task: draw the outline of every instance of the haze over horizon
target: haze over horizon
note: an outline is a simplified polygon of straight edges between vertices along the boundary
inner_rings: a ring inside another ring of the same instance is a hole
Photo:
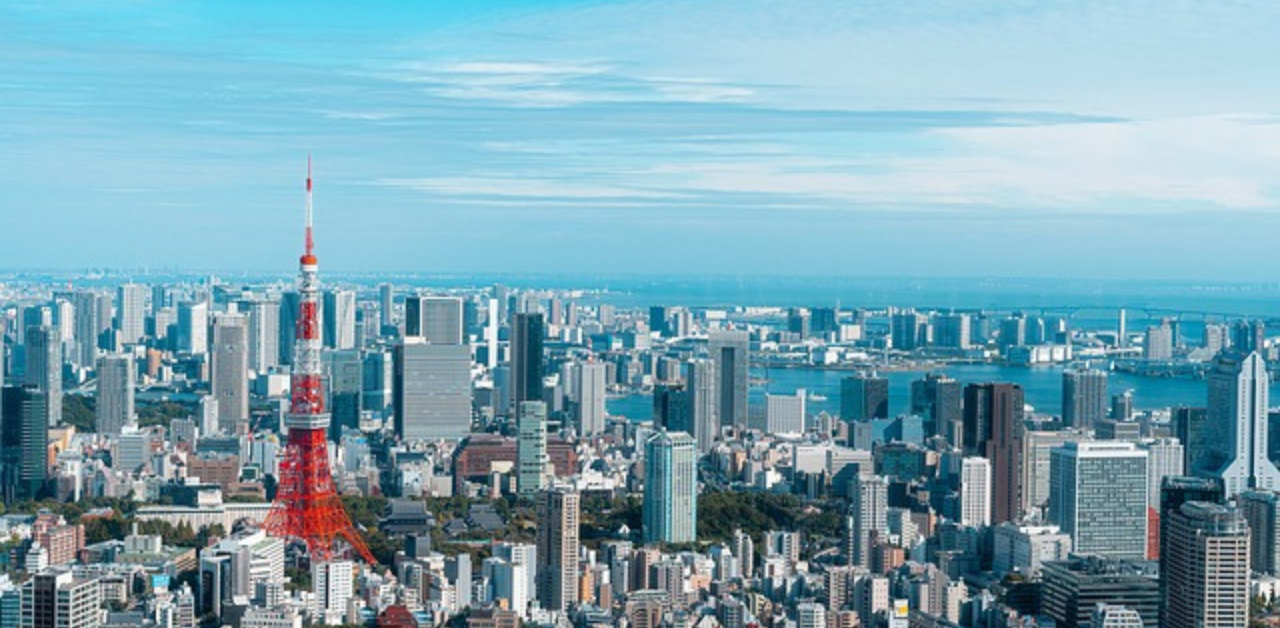
[[[1261,2],[1093,2],[884,4],[731,2],[633,2],[503,2],[461,5],[249,3],[63,2],[0,4],[0,213],[5,225],[0,268],[216,268],[290,271],[299,247],[305,155],[316,155],[317,250],[327,271],[359,272],[749,275],[1051,277],[1272,281],[1280,214],[1280,117],[1276,116],[1280,6]]]

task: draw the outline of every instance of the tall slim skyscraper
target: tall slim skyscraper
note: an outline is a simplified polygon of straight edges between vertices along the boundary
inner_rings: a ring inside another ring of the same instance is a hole
[[[396,433],[402,441],[446,439],[455,440],[464,438],[470,433],[471,419],[470,350],[466,345],[430,345],[418,337],[406,337],[404,341],[396,346],[394,355],[395,393],[394,404]]]
[[[854,484],[849,489],[851,526],[846,533],[851,537],[846,540],[846,554],[850,564],[869,568],[871,561],[871,552],[872,540],[877,537],[883,538],[888,532],[888,482],[883,476],[868,476],[858,475],[850,481]]]
[[[537,594],[542,607],[551,610],[565,610],[578,602],[580,495],[568,488],[550,488],[539,494],[537,508],[538,529],[537,534]]]
[[[660,431],[645,443],[645,487],[643,507],[643,537],[647,543],[690,543],[696,541],[697,491],[697,464],[698,454],[695,441],[687,433]]]
[[[1280,493],[1268,491],[1246,491],[1237,496],[1237,504],[1249,527],[1251,539],[1250,550],[1250,567],[1254,572],[1271,575],[1280,574]]]
[[[50,326],[43,325],[36,327],[28,327],[25,334],[26,356],[26,368],[24,378],[26,384],[37,388],[45,393],[42,398],[47,407],[42,414],[47,420],[50,427],[56,427],[62,421],[62,364],[61,341],[58,331]]]
[[[1,491],[5,503],[11,503],[17,499],[35,499],[42,496],[48,474],[48,435],[49,425],[46,414],[48,409],[46,392],[34,386],[5,386],[0,395],[0,429],[3,437],[0,459],[4,462]]]
[[[97,297],[93,292],[85,291],[78,291],[68,295],[73,307],[75,323],[73,360],[78,366],[87,367],[96,364],[97,354],[98,336],[100,325],[98,320]]]
[[[432,344],[457,345],[464,341],[463,321],[463,304],[461,299],[456,297],[430,296],[409,296],[405,302],[405,336],[410,337],[420,337]]]
[[[1164,515],[1169,520],[1165,528],[1168,538],[1160,562],[1163,594],[1162,607],[1164,611],[1161,626],[1183,626],[1201,628],[1238,628],[1247,624],[1249,618],[1250,548],[1249,529],[1245,520],[1236,509],[1221,504],[1191,501]]]
[[[575,417],[578,434],[582,437],[590,437],[604,432],[606,415],[605,403],[606,399],[606,366],[602,362],[576,363],[574,383],[576,394]]]
[[[531,497],[545,488],[546,469],[548,463],[546,438],[547,410],[546,404],[540,401],[525,401],[519,407],[517,423],[518,432],[517,449],[517,491],[520,496]]]
[[[717,415],[717,404],[715,366],[714,361],[705,359],[693,359],[684,364],[684,376],[686,383],[687,419],[691,424],[699,452],[706,453],[711,450],[720,433],[720,422]]]
[[[1004,383],[969,384],[964,390],[963,427],[963,449],[969,455],[981,455],[991,461],[993,484],[993,524],[1018,520],[1023,499],[1022,443],[1024,428],[1024,400],[1022,388],[1016,384]]]
[[[1170,535],[1168,528],[1171,518],[1164,515],[1177,511],[1185,503],[1196,502],[1223,503],[1223,490],[1219,481],[1211,478],[1184,476],[1178,477],[1166,477],[1161,483],[1158,536],[1158,554],[1155,558],[1159,559],[1168,553],[1168,542]],[[1160,597],[1164,600],[1167,581],[1161,579],[1160,584]],[[1161,612],[1163,621],[1163,606]]]
[[[1107,373],[1100,370],[1087,370],[1080,369],[1063,371],[1062,403],[1063,407],[1063,425],[1070,428],[1090,429],[1098,422],[1107,418],[1109,396],[1107,390]]]
[[[355,319],[356,305],[355,293],[347,290],[331,290],[324,293],[323,306],[322,310],[325,347],[335,349],[348,349],[355,348],[355,335],[356,323]]]
[[[242,315],[220,314],[214,318],[211,348],[211,364],[212,368],[211,387],[212,396],[217,400],[218,422],[221,428],[235,434],[248,434],[249,408],[248,371],[248,319]]]
[[[1053,450],[1051,456],[1051,488],[1049,506],[1049,520],[1071,536],[1073,551],[1079,554],[1096,554],[1115,559],[1142,560],[1147,556],[1147,453],[1126,442],[1097,441],[1093,442],[1069,442]]]
[[[960,523],[976,527],[985,527],[991,525],[991,464],[985,457],[964,457],[961,464],[960,483]]]
[[[125,426],[132,422],[135,406],[135,393],[136,367],[131,355],[114,354],[100,357],[97,364],[97,388],[96,415],[98,433],[106,435],[119,435]]]
[[[248,315],[248,327],[247,336],[249,351],[249,368],[258,373],[263,373],[280,364],[280,341],[280,302],[259,299],[240,301],[239,310]]]
[[[545,329],[542,315],[538,313],[516,313],[512,322],[510,347],[513,409],[518,407],[523,401],[541,401],[544,377],[543,344]]]
[[[889,397],[888,380],[873,374],[859,373],[841,380],[841,419],[847,422],[860,422],[889,417],[888,403]]]
[[[119,343],[124,344],[132,344],[141,341],[145,336],[146,302],[149,291],[148,287],[144,285],[128,283],[119,287],[116,320],[116,328],[119,332]]]
[[[1222,479],[1227,500],[1248,489],[1280,490],[1280,471],[1268,456],[1268,424],[1269,378],[1265,362],[1259,354],[1228,351],[1218,355],[1208,375],[1208,403],[1206,421],[1212,427],[1207,435],[1202,467],[1194,470],[1195,474]]]
[[[911,412],[925,418],[925,436],[943,436],[954,443],[962,432],[962,403],[963,395],[960,382],[940,373],[929,373],[923,379],[912,382],[911,389]]]
[[[184,302],[179,304],[177,329],[178,333],[177,348],[179,352],[200,355],[207,353],[208,347],[208,304],[202,301],[200,302]]]
[[[383,326],[395,326],[398,322],[398,318],[395,314],[394,302],[395,294],[394,285],[387,283],[383,283],[379,285],[379,308],[381,315]]]
[[[709,336],[709,349],[711,357],[715,364],[715,373],[717,378],[716,393],[718,395],[717,414],[722,425],[731,425],[739,429],[745,429],[748,418],[748,403],[750,347],[747,331],[712,331]]]

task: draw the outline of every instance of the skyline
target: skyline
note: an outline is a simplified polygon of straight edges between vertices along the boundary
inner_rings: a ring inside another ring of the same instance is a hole
[[[1273,176],[1280,129],[1273,107],[1277,44],[1267,35],[1280,10],[1262,3],[1040,3],[1016,6],[948,2],[920,8],[821,2],[787,5],[711,2],[692,7],[640,0],[614,3],[491,3],[481,8],[384,5],[363,12],[335,5],[216,5],[11,3],[0,8],[0,53],[0,125],[0,207],[11,233],[0,256],[0,268],[166,267],[289,271],[277,252],[297,246],[306,153],[316,155],[317,244],[328,270],[488,274],[518,268],[531,273],[885,276],[947,275],[1262,281],[1280,256],[1271,243],[1280,215]]]

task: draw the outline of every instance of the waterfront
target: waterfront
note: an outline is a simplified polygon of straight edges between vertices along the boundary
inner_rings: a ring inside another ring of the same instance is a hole
[[[954,365],[939,370],[965,383],[1001,381],[1016,383],[1024,388],[1026,401],[1038,412],[1056,415],[1061,414],[1062,367],[1016,367],[988,364],[973,365]],[[753,369],[752,378],[765,378],[768,383],[751,388],[752,405],[762,401],[763,394],[791,394],[802,388],[813,394],[825,396],[827,400],[810,400],[807,410],[811,415],[823,411],[838,415],[839,405],[840,381],[851,374],[848,370],[807,368],[793,369]],[[1109,393],[1116,394],[1133,389],[1135,409],[1158,409],[1181,405],[1204,406],[1207,394],[1206,383],[1202,380],[1141,377],[1113,372],[1109,379]],[[922,378],[923,371],[891,371],[880,374],[890,381],[890,413],[895,416],[909,411],[910,382]],[[646,420],[652,417],[652,397],[646,394],[636,394],[609,400],[608,409],[611,414],[628,417],[633,420]],[[1271,392],[1273,400],[1280,391],[1273,381]]]

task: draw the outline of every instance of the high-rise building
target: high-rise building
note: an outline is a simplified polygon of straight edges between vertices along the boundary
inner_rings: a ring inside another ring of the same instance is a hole
[[[669,308],[665,306],[649,306],[648,324],[650,331],[658,334],[663,337],[669,336],[668,327]]]
[[[95,364],[97,357],[98,335],[100,331],[100,324],[97,317],[97,296],[94,292],[82,291],[76,291],[67,296],[73,307],[74,327],[74,349],[72,359],[77,365],[86,368]]]
[[[1242,353],[1253,352],[1265,352],[1265,323],[1260,320],[1240,320],[1234,322],[1231,328],[1231,345],[1237,351]]]
[[[1268,456],[1269,427],[1268,422],[1269,378],[1265,362],[1260,354],[1229,351],[1217,356],[1208,375],[1208,402],[1206,422],[1209,427],[1201,467],[1193,470],[1194,474],[1217,478],[1223,481],[1227,500],[1248,489],[1280,490],[1280,471]]]
[[[116,328],[119,332],[119,343],[124,344],[132,344],[140,342],[145,337],[146,305],[147,298],[149,291],[146,285],[130,284],[121,285],[118,289],[118,297],[116,321]]]
[[[675,431],[684,431],[692,434],[695,430],[689,416],[689,408],[688,393],[683,382],[663,383],[655,384],[653,391],[653,415],[655,427]]]
[[[1170,422],[1173,434],[1183,445],[1184,457],[1184,474],[1194,474],[1196,469],[1202,469],[1207,466],[1206,457],[1210,452],[1205,445],[1209,436],[1206,422],[1207,414],[1207,408],[1177,406],[1172,409]]]
[[[60,335],[55,327],[44,325],[27,327],[25,336],[26,354],[26,368],[24,378],[26,385],[36,387],[45,393],[42,398],[46,405],[43,414],[52,428],[61,423],[62,417],[62,359]]]
[[[427,343],[450,345],[462,344],[464,339],[463,322],[463,308],[462,299],[455,297],[429,296],[409,296],[405,302],[405,336],[410,337],[422,337]]]
[[[1052,451],[1049,520],[1072,537],[1073,549],[1077,554],[1094,554],[1116,559],[1144,560],[1147,548],[1147,453],[1130,443],[1118,442],[1068,442]]]
[[[211,349],[212,359],[211,394],[217,400],[218,422],[221,428],[236,434],[248,434],[249,408],[248,369],[248,320],[242,315],[221,314],[214,317]]]
[[[684,364],[684,376],[686,384],[687,419],[692,426],[692,432],[697,442],[699,453],[709,453],[720,433],[720,422],[717,415],[717,404],[715,366],[714,361],[703,359],[693,359]]]
[[[890,339],[892,348],[897,350],[910,351],[925,346],[927,342],[927,319],[924,315],[911,310],[899,312],[892,315],[890,321]]]
[[[551,610],[566,610],[578,601],[580,497],[577,492],[564,488],[550,488],[539,494],[537,508],[538,529],[537,534],[537,594],[542,607]]]
[[[889,417],[888,401],[889,397],[889,387],[888,380],[873,374],[859,373],[841,380],[841,419],[847,422],[862,422]]]
[[[925,435],[930,436],[943,436],[954,443],[962,432],[962,390],[960,382],[940,373],[929,373],[923,379],[912,382],[911,389],[911,413],[921,416],[925,419]]]
[[[991,524],[991,464],[985,457],[964,457],[961,464],[960,483],[960,504],[959,519],[962,524],[975,527],[985,527]]]
[[[98,433],[106,435],[119,435],[125,426],[132,422],[135,408],[135,391],[136,367],[131,355],[112,354],[99,358],[97,365],[97,388],[96,415]]]
[[[1167,543],[1169,536],[1168,526],[1169,520],[1164,514],[1175,512],[1185,503],[1194,502],[1223,503],[1223,490],[1221,485],[1216,479],[1196,477],[1183,476],[1181,477],[1168,477],[1163,480],[1161,487],[1157,546],[1158,550],[1156,560],[1168,552]],[[1161,600],[1165,597],[1166,580],[1160,580]]]
[[[22,585],[21,602],[21,628],[96,628],[102,624],[101,597],[101,585],[97,580],[76,578],[68,568],[52,568],[33,575]]]
[[[449,439],[455,440],[464,438],[470,433],[471,419],[470,349],[467,345],[433,345],[415,337],[406,337],[402,343],[396,345],[394,357],[395,393],[394,405],[396,434],[402,441]]]
[[[329,290],[324,293],[322,312],[324,347],[334,349],[350,349],[355,348],[356,312],[356,296],[354,292],[346,290]]]
[[[960,313],[950,313],[937,316],[934,323],[935,331],[934,345],[944,348],[966,350],[971,347],[971,319],[968,314]]]
[[[645,444],[645,479],[643,509],[643,536],[647,543],[691,543],[696,541],[697,492],[697,467],[698,453],[695,440],[686,433],[660,431],[652,436]]]
[[[1090,440],[1086,434],[1074,431],[1026,431],[1023,436],[1022,471],[1022,489],[1023,497],[1021,511],[1025,514],[1039,514],[1042,521],[1047,510],[1050,492],[1051,460],[1051,450],[1058,447],[1071,440],[1083,441]]]
[[[1158,628],[1159,588],[1155,570],[1143,563],[1108,559],[1097,556],[1074,556],[1068,560],[1045,563],[1041,571],[1041,613],[1053,619],[1057,628],[1083,628],[1090,626],[1092,615],[1099,603],[1122,605],[1138,613],[1143,621],[1142,628]]]
[[[1090,429],[1098,422],[1107,418],[1108,408],[1107,375],[1106,371],[1077,369],[1063,371],[1062,403],[1063,407],[1063,424],[1067,427],[1085,430]]]
[[[1163,625],[1205,628],[1236,628],[1246,625],[1249,619],[1250,549],[1249,527],[1236,509],[1221,504],[1191,501],[1164,515],[1168,520],[1165,529],[1167,535],[1160,561],[1160,570],[1163,583]]]
[[[0,471],[0,495],[5,503],[12,503],[19,499],[36,499],[43,494],[48,474],[48,435],[49,425],[46,415],[48,408],[46,393],[34,386],[5,386],[0,395],[0,425],[2,429],[2,448],[0,452],[3,467]]]
[[[717,414],[722,425],[731,425],[739,429],[745,428],[748,420],[748,399],[750,350],[749,337],[746,331],[734,330],[712,331],[709,335],[709,349],[711,357],[715,364],[715,374],[718,382],[715,388],[718,397]]]
[[[575,391],[575,416],[578,434],[582,437],[590,437],[604,432],[606,415],[605,405],[606,397],[606,364],[596,362],[587,362],[574,365],[575,376],[573,380]]]
[[[1023,416],[1024,410],[1023,390],[1019,385],[1007,383],[987,383],[966,385],[964,392],[963,425],[963,448],[967,455],[982,455],[991,462],[993,496],[992,523],[1018,520],[1023,498],[1022,443],[1024,428]]]
[[[549,461],[546,450],[546,437],[547,409],[546,404],[540,401],[525,401],[519,407],[517,423],[518,432],[517,449],[517,492],[522,496],[533,496],[545,488],[546,470]]]
[[[543,316],[538,313],[516,313],[512,322],[510,352],[512,387],[512,409],[516,409],[524,401],[543,401],[543,382],[544,378],[543,345],[545,330]]]
[[[263,373],[272,368],[280,365],[280,302],[253,298],[253,300],[240,301],[239,310],[248,315],[248,326],[247,335],[249,350],[249,368],[257,373]]]
[[[1280,493],[1269,491],[1246,491],[1237,496],[1237,504],[1248,525],[1250,532],[1250,567],[1254,572],[1271,575],[1280,574]]]
[[[845,551],[848,564],[869,568],[871,561],[871,549],[873,541],[877,536],[881,538],[888,534],[888,481],[880,476],[868,476],[860,475],[852,479],[849,491],[850,503],[850,525],[846,532]]]
[[[394,285],[387,283],[383,283],[378,286],[379,290],[379,308],[381,315],[383,326],[395,326],[399,319],[395,315],[394,301],[395,295]]]
[[[1149,360],[1172,360],[1174,344],[1172,330],[1168,322],[1164,322],[1160,325],[1150,327],[1146,330],[1143,351],[1143,357]]]
[[[1159,513],[1161,494],[1161,488],[1164,478],[1184,476],[1184,454],[1183,447],[1177,438],[1159,438],[1140,444],[1140,447],[1148,452],[1148,507]]]
[[[805,429],[805,391],[801,388],[792,395],[766,395],[765,432],[772,434],[802,434]]]
[[[204,302],[183,302],[178,305],[177,340],[177,348],[178,352],[200,355],[207,353],[208,345],[208,305]],[[292,346],[290,342],[290,351]]]

